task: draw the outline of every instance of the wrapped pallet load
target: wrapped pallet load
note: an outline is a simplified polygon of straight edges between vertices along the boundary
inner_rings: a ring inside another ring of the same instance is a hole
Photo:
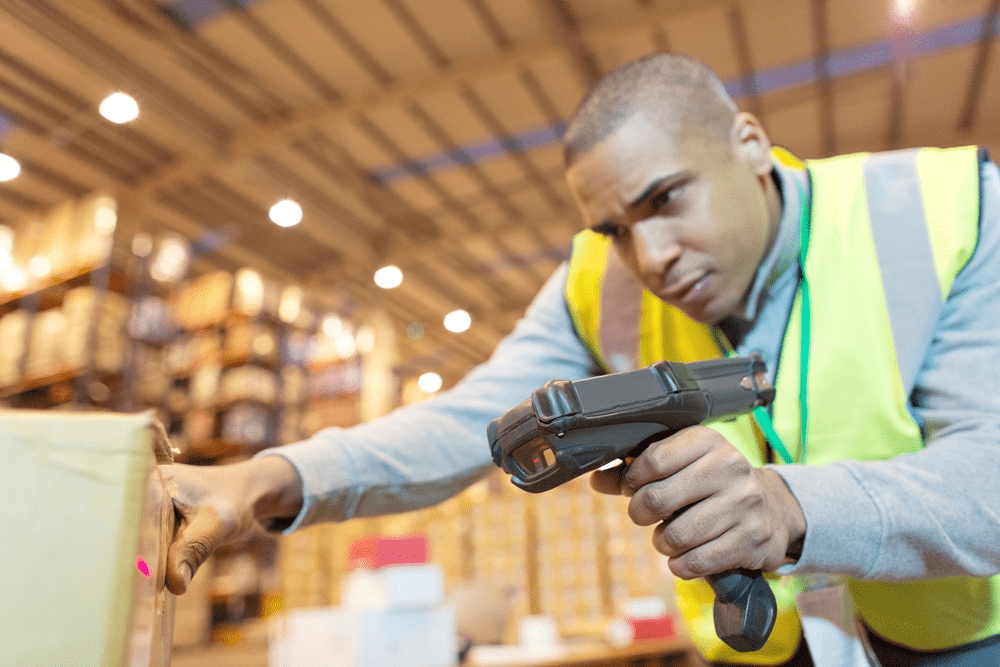
[[[8,640],[0,643],[0,665],[46,665],[52,667],[87,665],[125,665],[129,667],[161,667],[169,664],[175,598],[164,588],[166,556],[175,525],[168,470],[172,458],[165,432],[150,412],[131,415],[103,413],[54,413],[50,411],[5,411],[0,422],[0,441],[4,444],[0,479],[6,497],[0,505],[0,525],[5,536],[5,561],[0,573],[0,623]]]

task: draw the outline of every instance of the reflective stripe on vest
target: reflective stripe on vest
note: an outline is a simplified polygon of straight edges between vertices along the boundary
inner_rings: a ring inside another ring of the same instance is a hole
[[[979,159],[975,147],[948,150],[922,149],[880,154],[860,154],[810,162],[812,214],[810,248],[807,263],[813,317],[809,390],[809,463],[819,465],[842,459],[885,459],[923,447],[920,431],[907,409],[908,399],[953,279],[972,255],[978,233]],[[584,231],[575,239],[566,296],[579,334],[609,372],[644,366],[662,358],[685,362],[721,356],[709,327],[691,320],[641,288],[604,237]],[[920,649],[947,648],[1000,633],[1000,578],[957,577],[921,582],[893,583],[851,582],[859,612],[876,631],[894,642]],[[677,581],[679,604],[695,642],[706,658],[777,665],[792,655],[800,636],[793,591],[770,580],[782,610],[766,648],[755,654],[736,654],[719,642],[712,631],[710,590],[705,583]],[[799,457],[798,344],[783,345],[776,380],[778,392],[773,411],[775,427],[795,458]],[[755,465],[763,464],[763,444],[747,418],[714,426]],[[800,296],[796,296],[784,340],[799,340]],[[787,153],[774,156],[789,167],[797,164]]]

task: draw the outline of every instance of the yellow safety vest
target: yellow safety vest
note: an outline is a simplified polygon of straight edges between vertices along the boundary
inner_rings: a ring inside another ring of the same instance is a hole
[[[773,157],[792,169],[808,169],[811,185],[810,241],[804,273],[810,285],[812,320],[808,386],[807,464],[820,465],[843,459],[883,460],[924,447],[920,431],[906,404],[953,280],[972,255],[978,236],[981,155],[974,146],[954,149],[924,149],[875,154],[857,154],[803,163],[783,149],[775,149]],[[641,367],[662,359],[687,362],[722,356],[711,327],[695,322],[646,291],[611,248],[610,239],[585,230],[575,237],[565,295],[579,336],[609,373]],[[1000,633],[1000,578],[951,577],[917,582],[894,583],[850,581],[850,588],[860,615],[871,628],[891,641],[920,650],[947,649]],[[678,603],[693,639],[706,659],[768,665],[779,664],[793,656],[802,635],[792,587],[783,585],[775,575],[766,575],[779,603],[779,615],[770,639],[760,651],[746,654],[735,652],[716,638],[712,616],[713,592],[703,580],[677,581]],[[795,460],[799,461],[799,344],[782,345],[775,385],[778,392],[772,409],[774,426]],[[766,441],[749,416],[712,426],[758,467],[766,460]],[[795,299],[783,340],[799,341],[802,307],[800,292]]]

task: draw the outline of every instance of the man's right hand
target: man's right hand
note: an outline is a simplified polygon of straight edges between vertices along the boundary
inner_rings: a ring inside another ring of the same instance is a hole
[[[178,519],[173,541],[168,551],[166,585],[170,592],[179,595],[185,592],[194,574],[216,548],[239,539],[250,531],[255,521],[297,516],[302,504],[301,480],[295,468],[281,456],[267,456],[259,459],[223,466],[196,466],[181,464],[164,465],[160,468],[164,478],[174,482],[173,502]]]

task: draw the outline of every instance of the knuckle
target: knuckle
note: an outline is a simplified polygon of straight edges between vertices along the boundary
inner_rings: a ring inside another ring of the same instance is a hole
[[[713,573],[711,565],[703,555],[696,553],[689,553],[677,559],[679,568],[692,578],[702,577]]]
[[[641,498],[641,505],[642,509],[656,517],[665,517],[670,514],[670,510],[668,502],[667,495],[657,489],[650,489]]]
[[[725,472],[729,474],[734,478],[750,477],[753,469],[748,460],[734,449],[732,451],[728,451],[723,459],[722,464]]]
[[[690,544],[681,530],[667,522],[658,535],[658,539],[664,549],[674,553],[680,553]]]

